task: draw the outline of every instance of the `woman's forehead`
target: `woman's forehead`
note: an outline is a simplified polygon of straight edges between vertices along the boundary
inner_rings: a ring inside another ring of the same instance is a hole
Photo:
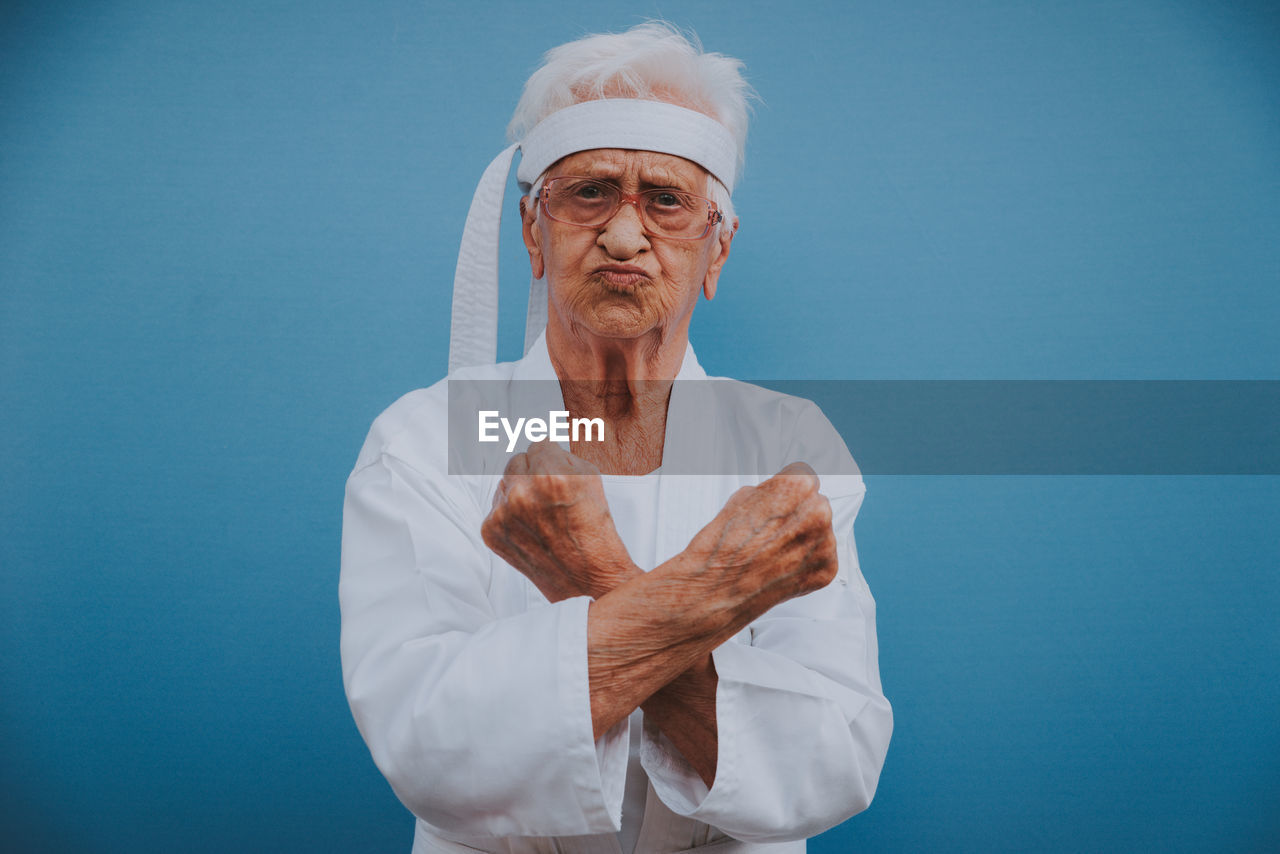
[[[550,169],[552,175],[578,175],[618,180],[632,178],[648,184],[688,183],[692,185],[704,182],[708,174],[700,165],[676,155],[644,150],[622,149],[592,149],[568,155]]]

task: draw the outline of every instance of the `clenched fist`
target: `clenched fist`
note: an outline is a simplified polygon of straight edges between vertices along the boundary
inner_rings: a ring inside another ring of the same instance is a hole
[[[482,524],[481,535],[489,548],[529,578],[550,602],[584,595],[598,598],[639,572],[618,535],[605,498],[602,482],[597,468],[548,441],[532,443],[526,453],[516,455],[509,461],[494,497],[492,511]]]
[[[837,576],[838,560],[830,503],[818,492],[819,478],[806,463],[793,463],[765,482],[738,490],[715,518],[695,536],[683,555],[692,560],[693,576],[705,614],[717,622],[728,617],[734,624],[745,624],[782,601],[825,587]]]

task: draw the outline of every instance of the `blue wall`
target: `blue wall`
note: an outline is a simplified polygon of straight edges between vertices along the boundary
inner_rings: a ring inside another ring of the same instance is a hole
[[[469,196],[541,51],[579,35],[665,15],[698,30],[708,48],[742,57],[761,96],[737,204],[744,224],[716,301],[698,308],[693,339],[710,371],[747,378],[1280,379],[1280,17],[1270,3],[1122,2],[625,3],[580,0],[504,3],[482,13],[403,0],[357,3],[7,3],[0,11],[0,433],[0,819],[7,851],[408,851],[412,823],[368,759],[341,694],[336,593],[342,486],[371,419],[401,393],[439,379],[446,361],[449,287]],[[865,573],[879,602],[882,674],[898,725],[872,810],[815,841],[813,851],[1242,851],[1280,848],[1280,485],[1274,477],[873,477],[857,532]],[[503,356],[517,356],[524,308],[518,297],[503,308]],[[520,246],[511,222],[504,260],[509,295],[523,288]]]

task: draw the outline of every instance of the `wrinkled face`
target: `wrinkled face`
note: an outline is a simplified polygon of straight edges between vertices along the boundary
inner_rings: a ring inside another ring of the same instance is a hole
[[[541,210],[541,204],[522,203],[525,239],[535,277],[546,275],[550,300],[550,322],[564,324],[576,334],[588,333],[607,338],[636,338],[658,330],[664,337],[667,329],[686,328],[700,292],[712,298],[720,270],[727,258],[733,228],[731,223],[695,241],[648,237],[644,232],[639,213],[632,204],[622,204],[611,220],[597,227],[583,227],[555,221]],[[659,188],[672,188],[708,197],[709,175],[702,167],[681,157],[647,151],[616,149],[596,149],[568,155],[552,167],[546,177],[581,176],[612,182],[626,194]]]

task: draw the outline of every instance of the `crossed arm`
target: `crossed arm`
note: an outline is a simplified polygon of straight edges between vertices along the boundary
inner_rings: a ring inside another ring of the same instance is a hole
[[[818,491],[818,478],[805,463],[793,463],[759,486],[741,488],[683,552],[646,574],[631,561],[610,516],[598,470],[590,464],[545,441],[512,459],[495,494],[492,511],[481,528],[485,543],[524,575],[552,602],[583,595],[594,597],[588,613],[587,650],[592,725],[597,739],[638,707],[666,735],[709,787],[714,782],[718,749],[715,698],[718,679],[710,652],[777,604],[828,585],[837,575],[837,552],[829,502]]]

